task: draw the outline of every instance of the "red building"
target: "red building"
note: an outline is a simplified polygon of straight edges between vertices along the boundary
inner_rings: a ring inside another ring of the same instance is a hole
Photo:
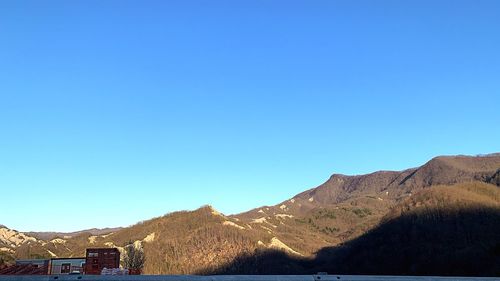
[[[115,268],[119,268],[120,264],[120,251],[116,248],[92,248],[86,250],[85,274],[94,275],[100,275],[103,268],[111,269]]]

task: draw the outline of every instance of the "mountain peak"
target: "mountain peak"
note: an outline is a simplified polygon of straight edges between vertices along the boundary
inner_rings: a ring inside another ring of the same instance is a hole
[[[206,205],[205,205],[196,210],[197,211],[209,211],[211,214],[219,216],[224,216],[224,214],[215,209],[212,205],[208,204]]]

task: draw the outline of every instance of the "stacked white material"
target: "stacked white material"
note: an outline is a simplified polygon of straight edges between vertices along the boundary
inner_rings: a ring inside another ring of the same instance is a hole
[[[127,269],[114,268],[112,269],[103,268],[101,272],[101,275],[129,275],[129,270]]]

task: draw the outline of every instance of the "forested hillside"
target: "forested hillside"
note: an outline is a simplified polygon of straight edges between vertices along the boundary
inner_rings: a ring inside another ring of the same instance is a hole
[[[71,235],[25,234],[4,227],[0,228],[0,265],[12,263],[14,258],[82,257],[88,247],[117,247],[121,250],[130,243],[143,248],[146,255],[145,274],[207,274],[236,273],[240,274],[311,273],[326,271],[331,273],[380,274],[499,275],[500,253],[499,181],[500,167],[500,154],[474,157],[460,156],[434,158],[422,166],[402,171],[382,171],[360,176],[333,175],[324,184],[301,193],[274,206],[263,206],[238,215],[227,216],[208,206],[192,211],[182,211],[145,221],[129,227],[99,231],[79,232]]]

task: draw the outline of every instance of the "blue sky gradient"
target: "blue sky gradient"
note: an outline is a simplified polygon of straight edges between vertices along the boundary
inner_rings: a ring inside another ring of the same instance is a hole
[[[69,231],[93,227],[124,226],[175,210],[194,209],[206,203],[227,214],[236,213],[266,204],[271,205],[324,182],[332,173],[359,174],[382,170],[399,170],[420,165],[436,155],[500,152],[500,1],[260,1],[26,1],[0,1],[0,180],[1,202],[0,223],[19,230],[46,230]]]

